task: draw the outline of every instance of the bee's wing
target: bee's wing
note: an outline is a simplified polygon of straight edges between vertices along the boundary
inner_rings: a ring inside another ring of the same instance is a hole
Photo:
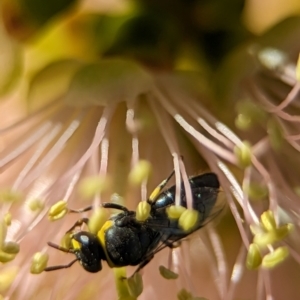
[[[218,188],[201,186],[191,186],[192,198],[192,205],[193,209],[199,212],[199,217],[196,225],[192,231],[195,231],[202,227],[212,219],[216,212],[220,211],[220,208],[215,206],[219,190]],[[151,215],[146,221],[146,225],[156,230],[161,230],[165,232],[169,232],[170,234],[177,235],[188,234],[179,228],[178,220],[173,220],[168,217],[167,213],[167,209],[171,206],[175,204],[173,200],[172,205],[162,205],[162,203],[170,204],[170,201],[164,201],[162,196],[160,204],[155,203],[152,208]],[[186,208],[187,206],[187,201],[185,192],[181,189],[180,200],[180,205]],[[167,191],[165,198],[169,193],[175,193],[175,189],[173,192],[174,186]]]
[[[216,204],[220,186],[216,174],[212,173],[209,173],[193,177],[189,179],[193,201],[192,207],[199,212],[199,217],[197,223],[190,231],[186,231],[181,228],[178,221],[170,219],[167,214],[167,208],[175,204],[175,186],[173,186],[161,193],[157,200],[153,204],[150,217],[142,224],[152,230],[157,234],[153,240],[153,247],[150,245],[148,253],[145,257],[144,261],[148,261],[157,253],[167,247],[172,247],[177,242],[185,238],[199,229],[204,226],[218,215],[219,215],[223,208],[217,207]],[[182,183],[180,191],[180,205],[187,208],[186,194]]]
[[[209,215],[205,215],[205,218],[200,212],[198,220],[191,230],[187,231],[183,230],[179,224],[178,220],[173,220],[168,218],[168,217],[165,213],[164,217],[161,213],[160,217],[151,218],[151,217],[147,219],[144,223],[145,225],[154,230],[162,233],[162,235],[167,236],[167,240],[171,241],[181,239],[189,235],[203,227],[217,217],[222,211],[224,207],[217,207],[211,211]]]
[[[149,245],[148,250],[140,264],[138,270],[142,268],[159,252],[167,247],[172,248],[181,240],[185,239],[185,238],[199,229],[204,226],[218,215],[219,215],[222,210],[222,208],[217,211],[213,213],[203,222],[199,222],[191,231],[187,232],[183,230],[177,225],[173,223],[168,223],[170,222],[166,218],[158,219],[150,219],[143,225],[151,228],[155,232],[155,236],[153,236],[152,243]]]

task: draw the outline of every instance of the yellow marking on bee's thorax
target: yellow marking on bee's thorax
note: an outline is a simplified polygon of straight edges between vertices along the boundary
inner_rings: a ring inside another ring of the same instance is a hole
[[[107,220],[99,231],[98,230],[97,236],[105,253],[106,259],[107,257],[107,262],[110,267],[115,267],[114,263],[111,261],[107,252],[106,246],[106,242],[105,233],[108,229],[114,225],[114,221],[110,220],[108,220],[108,222]]]

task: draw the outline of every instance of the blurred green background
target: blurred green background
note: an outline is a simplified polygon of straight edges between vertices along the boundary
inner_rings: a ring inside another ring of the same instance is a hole
[[[0,95],[5,99],[15,93],[21,93],[23,99],[29,95],[27,107],[32,107],[36,94],[41,92],[35,90],[37,83],[43,91],[49,91],[47,98],[52,98],[65,90],[79,64],[96,62],[105,57],[126,57],[136,60],[154,70],[188,70],[200,72],[203,76],[203,86],[214,91],[214,87],[208,83],[215,74],[219,72],[227,58],[238,49],[264,35],[265,32],[277,23],[289,17],[298,15],[300,11],[300,2],[295,0],[260,1],[256,0],[202,0],[122,1],[88,0],[84,1],[68,0],[45,1],[37,0],[4,0],[1,4],[0,42],[1,46]],[[299,25],[296,17],[295,24],[284,30],[277,29],[274,34],[279,45],[286,34]],[[47,82],[47,79],[58,76],[54,82]],[[38,99],[39,103],[47,99]]]

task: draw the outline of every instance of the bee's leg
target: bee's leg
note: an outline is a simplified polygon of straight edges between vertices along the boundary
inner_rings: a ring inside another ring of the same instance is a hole
[[[67,253],[74,253],[74,250],[72,249],[68,249],[56,244],[52,243],[53,242],[48,242],[48,246],[49,246],[60,251]]]
[[[168,248],[172,249],[180,247],[181,243],[182,242],[178,240],[178,241],[171,242],[165,241],[167,242],[163,242]]]
[[[120,205],[116,203],[104,202],[106,203],[102,203],[102,207],[107,208],[109,208],[121,210],[125,212],[129,212],[129,210],[124,206]]]
[[[60,265],[47,267],[43,270],[47,272],[71,267],[78,259],[76,257],[76,259],[70,262],[69,264],[65,265]],[[51,242],[48,242],[48,245],[51,247],[63,252],[68,253],[73,253],[74,255],[74,250],[72,249],[68,249],[60,246]]]
[[[107,208],[122,210],[122,211],[127,212],[128,210],[127,208],[123,206],[116,203],[115,203],[106,202],[101,204],[102,207]],[[78,209],[77,210],[73,209],[69,209],[69,212],[72,213],[80,213],[92,210],[93,208],[93,206],[92,205],[87,207]]]
[[[130,211],[124,206],[114,203],[104,202],[106,203],[102,203],[102,207],[112,209],[116,209],[121,210],[126,213],[130,213]],[[80,227],[83,223],[88,224],[89,219],[87,218],[82,218],[77,221],[76,222],[66,233],[69,233],[73,231],[76,227]],[[79,210],[69,209],[70,214],[71,213],[80,213],[88,211],[94,208],[92,207],[94,206],[87,206],[89,207],[78,209]],[[129,221],[132,221],[132,218],[129,218]],[[124,219],[124,216],[122,216],[122,219]]]
[[[93,209],[93,206],[92,205],[84,208],[77,209],[79,210],[69,209],[70,214],[71,213],[80,213],[88,211]]]
[[[166,185],[173,176],[175,174],[175,170],[173,170],[170,175],[157,186],[153,191],[147,200],[148,203],[151,204],[155,203],[156,200],[158,196]]]
[[[76,261],[78,261],[77,257],[76,259],[70,262],[69,264],[65,265],[60,265],[47,267],[43,270],[46,272],[53,271],[57,270],[71,267]]]
[[[75,222],[75,224],[65,233],[69,233],[73,231],[76,227],[80,227],[83,223],[88,224],[89,219],[87,218],[82,218],[78,220]]]
[[[178,248],[179,246],[180,248],[181,242],[182,241],[175,241],[177,242],[169,243],[165,243],[168,247],[169,248],[168,259],[168,268],[169,270],[173,270],[174,264],[173,259],[174,249]]]

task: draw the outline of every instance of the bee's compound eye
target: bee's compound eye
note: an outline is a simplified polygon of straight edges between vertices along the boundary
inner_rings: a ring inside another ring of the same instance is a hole
[[[75,233],[73,237],[73,243],[75,250],[75,254],[79,261],[86,271],[91,272],[97,272],[102,269],[101,260],[105,259],[105,255],[101,245],[96,235],[89,232],[81,231],[82,232]]]

